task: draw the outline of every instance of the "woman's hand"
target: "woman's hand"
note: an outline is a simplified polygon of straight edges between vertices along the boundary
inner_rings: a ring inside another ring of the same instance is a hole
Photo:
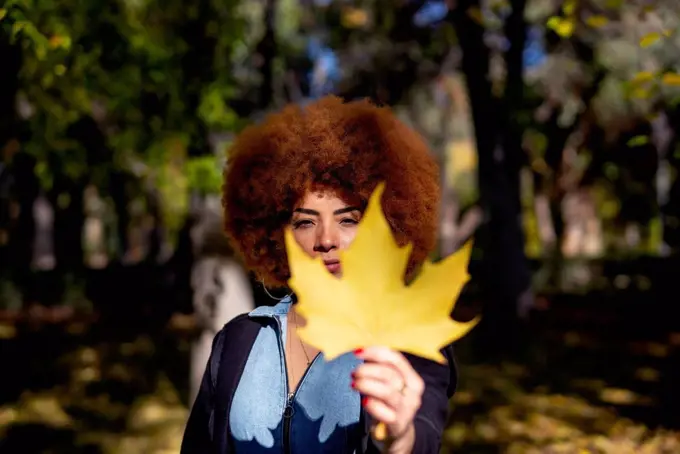
[[[355,351],[356,356],[366,362],[357,367],[353,373],[352,387],[362,394],[362,405],[374,420],[385,424],[388,432],[388,443],[391,452],[407,453],[411,451],[415,437],[413,422],[414,416],[420,407],[424,388],[424,382],[405,357],[400,353],[385,347],[370,347]]]

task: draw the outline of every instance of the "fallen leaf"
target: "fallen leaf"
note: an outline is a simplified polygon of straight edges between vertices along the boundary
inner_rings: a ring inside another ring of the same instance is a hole
[[[652,81],[655,77],[653,73],[649,71],[642,71],[637,73],[636,73],[630,81],[631,84],[640,84]]]
[[[0,339],[10,339],[16,337],[17,331],[15,326],[8,324],[0,324]]]
[[[602,15],[593,15],[588,17],[585,21],[585,23],[589,26],[593,28],[600,28],[608,24],[609,20],[606,16]]]
[[[73,424],[73,420],[65,411],[62,405],[55,395],[47,393],[37,394],[26,393],[20,400],[18,419],[22,422],[29,423],[37,423],[52,427],[68,427]]]
[[[629,390],[625,389],[617,388],[606,388],[600,392],[600,400],[608,403],[621,405],[630,404],[634,403],[637,399],[637,395],[633,392]]]
[[[669,333],[668,340],[671,346],[680,346],[680,332]]]
[[[647,367],[643,368],[640,368],[635,371],[635,377],[643,381],[652,382],[658,382],[661,375],[659,371],[652,368]]]
[[[640,41],[640,46],[643,48],[649,47],[661,39],[662,35],[661,33],[657,32],[652,32],[643,36]]]
[[[669,346],[663,344],[657,343],[649,343],[647,346],[647,351],[649,355],[657,357],[665,357],[669,355],[670,351]]]
[[[456,253],[437,263],[426,262],[417,278],[408,286],[404,285],[404,274],[411,249],[410,245],[400,248],[393,237],[389,226],[382,213],[380,202],[385,184],[380,184],[371,197],[351,247],[339,253],[344,275],[339,279],[327,271],[320,257],[312,258],[305,253],[296,242],[290,229],[285,231],[285,241],[291,270],[290,287],[298,297],[298,310],[307,323],[300,331],[301,338],[323,352],[329,360],[354,349],[374,345],[381,345],[444,363],[440,349],[463,336],[477,323],[478,319],[463,323],[453,321],[450,316],[457,297],[469,277],[467,269],[472,247],[470,242]]]
[[[666,72],[662,77],[661,82],[666,85],[673,86],[680,86],[680,74],[672,72]]]

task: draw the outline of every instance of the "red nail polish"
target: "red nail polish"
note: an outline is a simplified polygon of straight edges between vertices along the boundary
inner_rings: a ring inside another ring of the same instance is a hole
[[[367,405],[368,399],[367,397],[363,397],[361,401],[361,405],[365,407]]]
[[[357,348],[359,349],[354,350],[354,354],[357,355],[359,355],[363,353],[364,349],[362,348]]]

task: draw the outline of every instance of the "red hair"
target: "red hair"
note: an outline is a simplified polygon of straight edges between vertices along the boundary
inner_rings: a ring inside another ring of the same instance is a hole
[[[344,103],[340,98],[329,96],[305,106],[289,105],[279,112],[268,116],[263,123],[244,129],[229,150],[223,188],[224,226],[229,239],[247,267],[267,286],[284,287],[290,275],[283,237],[283,228],[290,220],[294,207],[309,190],[323,189],[333,191],[347,202],[365,204],[379,182],[384,180],[383,211],[399,244],[412,243],[413,247],[407,272],[407,277],[424,261],[435,245],[440,197],[439,169],[424,140],[414,131],[396,118],[389,108],[377,106],[365,100]]]

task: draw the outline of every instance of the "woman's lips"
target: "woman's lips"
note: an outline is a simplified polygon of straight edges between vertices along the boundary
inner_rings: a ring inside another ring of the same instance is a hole
[[[341,270],[341,263],[337,260],[325,260],[324,264],[329,272],[333,274],[338,274]]]

